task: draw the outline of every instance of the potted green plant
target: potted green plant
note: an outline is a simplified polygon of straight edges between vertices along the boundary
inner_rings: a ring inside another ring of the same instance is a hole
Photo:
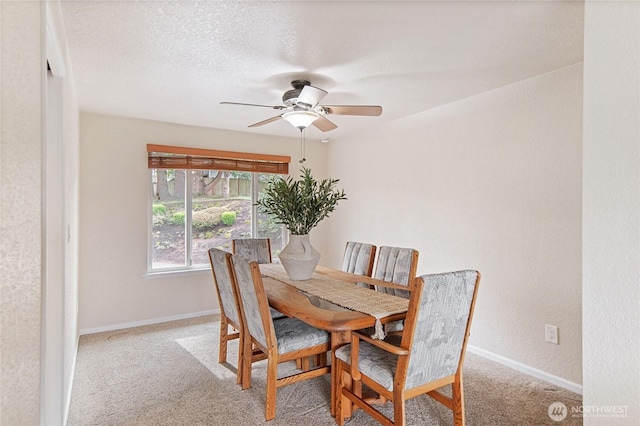
[[[311,175],[311,170],[303,167],[298,181],[289,176],[285,179],[278,176],[269,181],[257,203],[259,212],[271,215],[279,223],[284,225],[290,232],[289,242],[279,255],[280,260],[291,279],[298,280],[305,280],[311,277],[320,258],[320,254],[311,246],[309,239],[309,232],[322,220],[333,212],[339,201],[346,199],[344,191],[334,188],[340,179],[324,179],[319,182]]]

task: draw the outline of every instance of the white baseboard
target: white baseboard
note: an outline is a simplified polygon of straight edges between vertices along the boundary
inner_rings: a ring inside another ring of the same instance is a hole
[[[467,345],[467,350],[470,352],[513,369],[542,380],[579,394],[582,395],[583,391],[582,386],[578,384],[529,366],[502,356],[480,348],[471,345]]]
[[[101,327],[82,329],[80,330],[79,334],[82,335],[92,334],[101,332],[119,330],[134,327],[149,325],[172,321],[216,314],[220,313],[219,308],[214,310],[210,310],[180,315],[157,318],[134,322],[117,324]]]

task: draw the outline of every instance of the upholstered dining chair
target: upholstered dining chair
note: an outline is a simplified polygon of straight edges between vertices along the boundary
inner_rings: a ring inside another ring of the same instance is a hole
[[[378,251],[373,278],[403,286],[407,286],[412,282],[416,275],[419,253],[417,250],[410,248],[405,248],[386,246],[380,246]],[[400,289],[396,287],[375,286],[375,290],[385,293],[405,298],[409,298],[410,294],[409,290]],[[385,324],[384,327],[386,332],[400,332],[403,328],[403,321],[396,321]],[[362,331],[366,333],[373,334],[373,328]]]
[[[232,274],[231,263],[231,253],[216,248],[212,248],[208,250],[215,287],[220,309],[219,363],[225,363],[227,360],[227,349],[229,340],[239,339],[237,377],[237,383],[241,383],[242,373],[242,357],[243,337],[241,333],[242,327],[240,311],[235,280]],[[230,334],[229,327],[234,328]]]
[[[419,254],[417,250],[410,248],[405,248],[385,246],[381,246],[378,251],[374,275],[372,276],[376,279],[382,280],[390,283],[408,286],[416,276],[417,266]],[[376,290],[386,293],[406,298],[409,298],[409,291],[401,289],[377,286]]]
[[[271,252],[270,239],[266,238],[244,238],[240,239],[232,239],[232,250],[233,254],[238,254],[250,261],[255,261],[261,264],[264,263],[272,263],[272,257]],[[283,318],[286,316],[273,308],[270,308],[272,318],[275,319]]]
[[[386,341],[375,340],[357,332],[353,332],[351,343],[338,349],[335,354],[339,395],[336,422],[343,426],[345,417],[350,417],[353,404],[365,411],[380,423],[386,425],[406,425],[405,401],[421,394],[427,394],[453,411],[454,425],[460,426],[465,424],[463,384],[462,372],[467,342],[471,325],[480,278],[479,272],[471,270],[421,276],[414,280],[403,334],[390,336]],[[385,416],[366,401],[361,394],[362,383],[393,403],[393,421]],[[451,383],[451,398],[437,390]]]
[[[244,345],[241,331],[243,326],[236,280],[231,262],[231,253],[215,248],[208,250],[215,287],[220,309],[219,363],[226,363],[227,359],[228,345],[229,340],[239,339],[238,350],[237,375],[237,383],[241,385],[242,371],[244,366],[243,355]],[[265,358],[261,351],[256,351],[252,349],[251,353],[252,361],[257,361]],[[281,313],[270,308],[270,314],[274,320],[287,317]],[[305,367],[309,364],[306,363],[300,367]]]
[[[266,396],[265,419],[270,420],[276,417],[276,388],[321,376],[330,372],[330,366],[326,365],[326,355],[330,348],[330,337],[327,331],[317,329],[295,318],[285,318],[273,321],[269,312],[268,302],[258,263],[254,261],[250,262],[238,254],[232,256],[232,262],[239,294],[241,316],[244,324],[243,375],[241,379],[243,390],[251,386],[251,368],[246,368],[251,362],[251,345],[259,349],[266,355],[267,363]],[[281,378],[277,378],[277,368],[279,363],[306,358],[319,355],[323,356],[325,362],[319,367]]]
[[[341,269],[343,271],[370,277],[372,273],[376,250],[376,246],[371,244],[351,241],[347,241],[345,249]],[[369,284],[359,283],[358,285],[362,287],[369,287]]]
[[[266,238],[241,238],[241,239],[232,239],[232,251],[234,254],[238,254],[250,261],[256,261],[259,263],[272,263],[272,256],[271,252],[270,239]]]

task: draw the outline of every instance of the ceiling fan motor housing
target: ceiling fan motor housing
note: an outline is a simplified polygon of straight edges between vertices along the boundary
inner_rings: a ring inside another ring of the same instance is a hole
[[[283,103],[287,106],[292,106],[296,105],[298,97],[300,93],[304,87],[310,85],[310,82],[306,80],[295,80],[290,83],[294,89],[289,90],[284,93],[282,97]]]

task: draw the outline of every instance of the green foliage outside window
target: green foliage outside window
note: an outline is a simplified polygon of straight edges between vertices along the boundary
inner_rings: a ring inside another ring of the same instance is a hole
[[[206,208],[208,209],[197,211],[192,212],[192,219],[193,227],[198,230],[207,230],[219,224],[221,220],[221,214],[218,209],[214,208]]]
[[[180,225],[184,225],[185,221],[185,213],[184,211],[180,211],[175,213],[174,213],[172,217],[174,223]]]
[[[230,212],[226,212],[222,213],[221,218],[222,223],[226,225],[226,226],[230,226],[234,224],[236,221],[236,214],[235,210]]]
[[[163,215],[165,214],[167,210],[166,206],[165,206],[161,204],[153,204],[152,211],[154,215]]]

